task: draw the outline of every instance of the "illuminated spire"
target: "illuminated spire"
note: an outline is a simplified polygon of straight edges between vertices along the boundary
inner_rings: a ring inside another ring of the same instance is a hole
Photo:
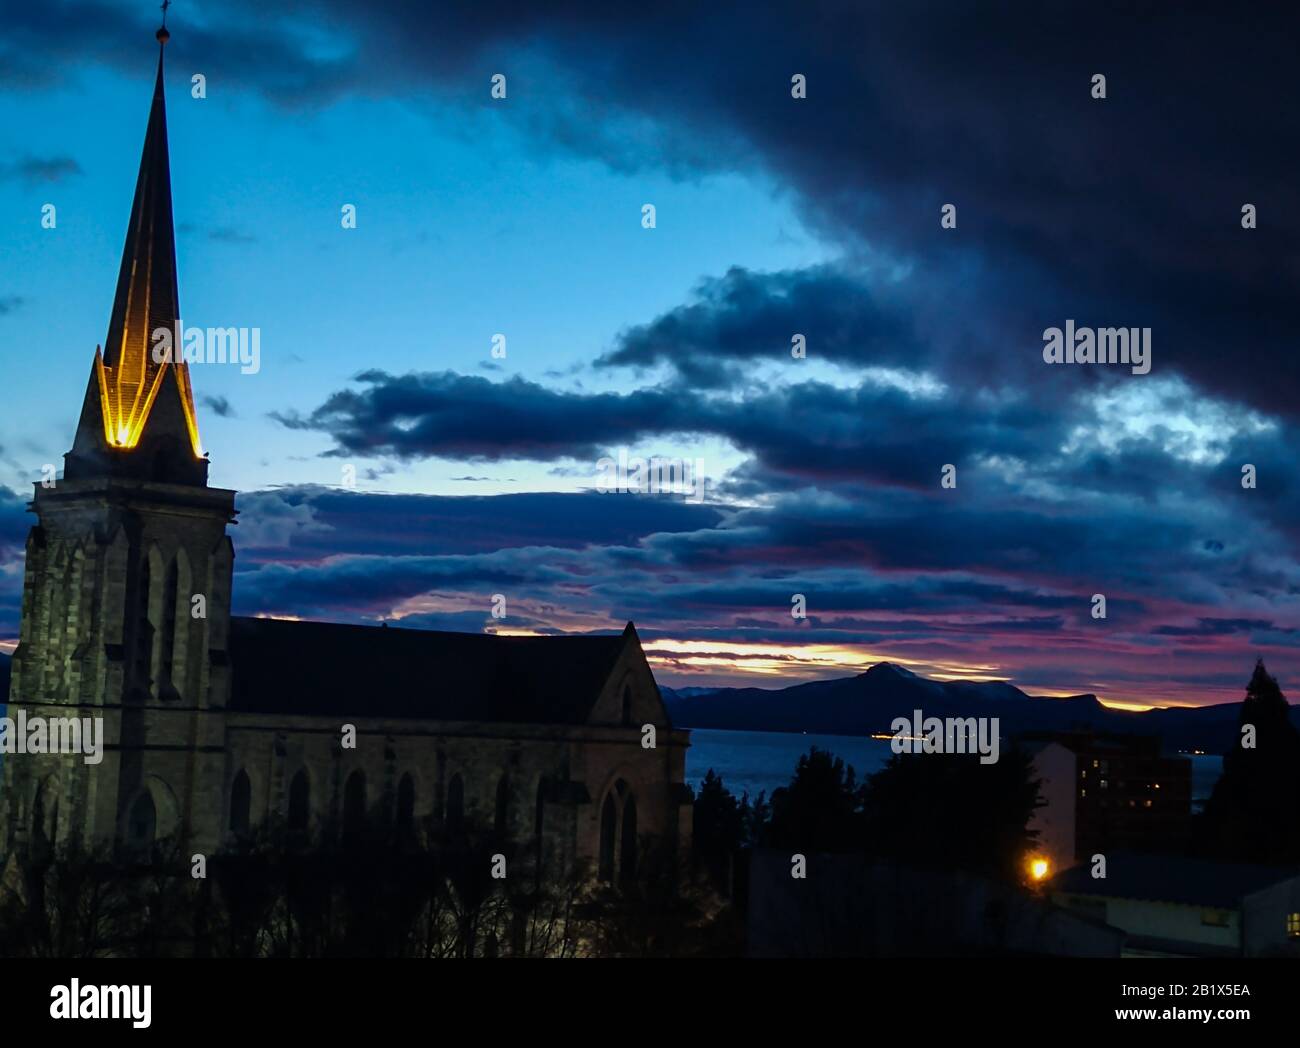
[[[202,455],[188,367],[182,362],[177,327],[180,318],[163,77],[163,52],[170,35],[164,24],[155,34],[160,46],[154,93],[109,326],[102,353],[98,348],[72,457],[104,460],[104,451],[127,452],[168,441],[181,442],[197,465]],[[154,334],[164,329],[170,333],[172,358],[154,359],[167,344],[158,342]],[[182,461],[179,473],[193,474]]]

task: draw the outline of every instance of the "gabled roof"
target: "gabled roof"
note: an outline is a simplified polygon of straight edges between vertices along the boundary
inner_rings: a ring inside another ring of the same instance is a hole
[[[1093,879],[1088,863],[1061,872],[1052,881],[1052,889],[1077,894],[1228,908],[1236,906],[1244,896],[1289,878],[1300,876],[1300,869],[1224,862],[1216,860],[1153,853],[1113,852],[1106,855],[1106,877]]]
[[[237,712],[548,724],[585,724],[625,645],[639,643],[631,624],[622,634],[589,636],[505,636],[257,618],[233,617],[228,651],[232,667],[230,709]]]

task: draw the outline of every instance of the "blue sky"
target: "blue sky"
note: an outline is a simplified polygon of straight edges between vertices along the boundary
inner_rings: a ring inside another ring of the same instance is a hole
[[[318,458],[330,441],[289,431],[269,419],[270,412],[307,411],[361,370],[373,368],[515,374],[577,388],[617,388],[616,378],[590,374],[592,360],[609,349],[620,330],[676,305],[702,276],[739,264],[770,270],[813,264],[837,253],[805,228],[777,187],[760,172],[700,174],[685,178],[657,170],[613,171],[599,161],[554,150],[541,153],[507,100],[488,106],[421,106],[407,100],[344,99],[324,107],[292,110],[212,79],[206,99],[192,99],[190,78],[204,63],[177,61],[168,67],[169,127],[183,313],[186,324],[261,328],[262,369],[254,376],[221,366],[195,369],[196,395],[228,400],[234,418],[202,412],[204,444],[213,451],[212,483],[244,490],[296,483],[338,483],[339,463]],[[4,195],[7,253],[20,280],[22,305],[5,318],[5,343],[43,347],[42,353],[14,353],[13,389],[32,413],[0,423],[0,481],[13,487],[39,479],[41,465],[66,451],[94,346],[104,338],[152,87],[154,50],[147,37],[138,48],[138,76],[90,65],[50,91],[0,93],[0,123],[35,131],[21,143],[19,158],[69,157],[78,168],[52,182],[11,178]],[[383,477],[383,490],[466,493],[466,470],[453,463],[411,463]],[[528,462],[502,469],[515,483],[477,482],[474,494],[575,486]],[[356,229],[342,229],[339,209],[348,202],[359,209]],[[641,228],[641,206],[657,206],[657,229]],[[506,334],[506,360],[491,360],[491,338]],[[41,228],[41,207],[57,206],[57,229]]]
[[[636,11],[574,0],[481,6],[312,0],[288,10],[237,1],[172,6],[167,85],[182,308],[187,324],[261,328],[262,371],[199,364],[192,371],[213,483],[240,490],[236,611],[470,630],[503,628],[487,614],[496,592],[512,601],[504,628],[533,632],[613,629],[635,619],[661,682],[770,684],[854,672],[883,657],[942,678],[1004,679],[1041,693],[1094,692],[1115,703],[1200,703],[1238,698],[1257,656],[1287,685],[1300,641],[1300,484],[1294,460],[1300,380],[1294,341],[1300,212],[1294,189],[1300,114],[1281,103],[1298,87],[1285,12],[1199,5],[1137,18],[1125,3],[1001,11],[953,3],[662,4]],[[8,7],[0,54],[1,349],[6,365],[0,428],[0,643],[16,634],[27,486],[68,449],[94,347],[105,334],[157,57],[150,5],[65,1]],[[600,458],[620,453],[702,459],[710,484],[703,506],[674,495],[594,493]],[[1066,323],[1151,329],[1153,369],[1045,364],[1042,332]],[[41,229],[42,204],[58,206],[58,229]],[[507,75],[507,99],[490,98],[492,74]],[[790,357],[792,334],[807,335],[807,359]],[[357,206],[357,229],[340,228],[342,205]],[[496,333],[507,336],[506,360],[489,356]],[[1108,596],[1108,618],[1091,616],[1095,593]],[[190,97],[193,74],[206,76],[207,98]],[[789,615],[794,594],[806,596],[808,618]],[[943,466],[957,467],[958,487],[940,486]],[[339,487],[344,466],[356,467],[356,489]]]

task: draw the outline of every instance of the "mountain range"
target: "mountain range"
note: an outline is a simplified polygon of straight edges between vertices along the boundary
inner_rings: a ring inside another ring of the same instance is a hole
[[[881,661],[857,676],[801,684],[778,689],[742,688],[660,688],[676,727],[864,736],[891,732],[891,722],[897,717],[911,718],[917,708],[927,717],[998,717],[1000,734],[1006,737],[1025,731],[1057,731],[1079,729],[1160,736],[1165,750],[1223,754],[1238,737],[1241,702],[1201,707],[1171,707],[1136,713],[1104,706],[1093,693],[1060,698],[1034,697],[1005,682],[937,681],[922,677],[894,664]],[[1300,708],[1291,707],[1291,719],[1300,729]]]

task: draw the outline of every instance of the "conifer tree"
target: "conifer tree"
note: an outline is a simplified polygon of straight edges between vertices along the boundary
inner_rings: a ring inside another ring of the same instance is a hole
[[[1203,823],[1203,840],[1208,850],[1225,858],[1243,862],[1286,863],[1300,861],[1300,734],[1291,722],[1289,706],[1276,679],[1269,675],[1261,658],[1257,663],[1242,704],[1239,732],[1232,749],[1225,755],[1223,773],[1206,807]]]

